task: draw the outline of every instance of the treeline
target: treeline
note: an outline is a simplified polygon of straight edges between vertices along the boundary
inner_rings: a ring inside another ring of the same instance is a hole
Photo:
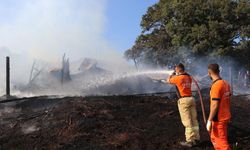
[[[249,0],[160,0],[159,2],[149,8],[146,14],[142,18],[141,24],[142,32],[137,38],[133,47],[125,52],[125,57],[134,61],[135,65],[146,64],[161,66],[178,63],[180,61],[186,63],[192,62],[196,60],[189,60],[190,56],[196,56],[191,58],[206,57],[214,57],[221,58],[227,56],[231,57],[241,64],[250,69],[250,4]],[[185,48],[185,52],[181,51]]]

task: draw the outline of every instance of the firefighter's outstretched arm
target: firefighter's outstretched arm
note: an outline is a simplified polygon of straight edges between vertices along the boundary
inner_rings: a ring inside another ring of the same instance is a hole
[[[174,78],[174,75],[170,75],[166,80],[166,83],[173,84],[175,83],[171,82],[170,81],[170,80],[173,76]]]
[[[171,76],[169,76],[166,81],[168,83],[170,83],[170,80]]]

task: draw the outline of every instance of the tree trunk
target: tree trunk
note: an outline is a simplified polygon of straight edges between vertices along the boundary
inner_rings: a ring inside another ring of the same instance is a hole
[[[136,59],[133,59],[137,72],[138,70],[138,65],[136,61]]]

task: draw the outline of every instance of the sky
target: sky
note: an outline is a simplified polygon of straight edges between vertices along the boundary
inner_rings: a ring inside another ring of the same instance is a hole
[[[110,0],[108,1],[107,10],[107,32],[104,36],[111,42],[112,42],[117,50],[123,53],[124,51],[128,49],[133,45],[136,38],[140,33],[141,31],[140,24],[142,16],[146,13],[148,7],[158,2],[158,0]]]
[[[9,49],[9,51],[19,54],[24,54],[32,58],[40,59],[44,59],[47,61],[53,61],[64,53],[67,53],[70,58],[74,59],[78,59],[82,57],[91,57],[99,59],[107,59],[111,56],[115,58],[122,57],[124,51],[132,46],[136,38],[141,33],[140,23],[142,15],[146,13],[148,7],[157,2],[157,0],[0,0],[0,49]]]

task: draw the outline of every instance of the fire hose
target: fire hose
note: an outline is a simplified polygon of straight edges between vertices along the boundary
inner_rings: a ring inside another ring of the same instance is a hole
[[[193,80],[197,88],[198,93],[200,100],[201,108],[202,110],[203,120],[206,126],[207,121],[206,116],[205,109],[202,96],[200,89],[200,88],[197,81],[192,77]]]
[[[203,99],[200,88],[198,84],[197,80],[195,80],[192,76],[192,79],[194,82],[197,88],[198,93],[200,101],[202,111],[203,119],[203,120],[206,126],[207,121],[206,116],[205,109],[203,101]],[[177,86],[175,86],[177,90],[176,89],[177,93],[176,91],[178,97],[180,98],[180,94],[179,94]]]
[[[205,126],[207,122],[206,116],[205,109],[203,101],[203,99],[199,85],[197,81],[198,80],[193,79],[195,78],[193,76],[192,79],[194,82],[197,88],[197,91],[199,96],[201,107],[203,119]],[[178,92],[177,92],[177,96],[180,97]],[[176,86],[177,90],[178,91],[178,89]]]

